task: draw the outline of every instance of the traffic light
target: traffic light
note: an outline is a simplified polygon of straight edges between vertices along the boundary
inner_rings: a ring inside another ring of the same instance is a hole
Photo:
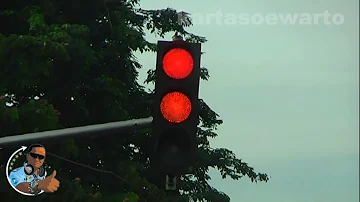
[[[155,109],[153,113],[153,153],[150,161],[156,166],[157,170],[165,174],[180,174],[185,173],[194,161],[197,147],[196,136],[199,113],[199,103],[198,96],[199,90],[200,68],[201,46],[199,43],[189,43],[181,40],[179,41],[158,41],[157,54],[155,90]]]

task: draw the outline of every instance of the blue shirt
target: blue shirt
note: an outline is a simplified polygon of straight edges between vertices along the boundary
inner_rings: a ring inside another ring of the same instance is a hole
[[[41,177],[34,174],[32,175],[27,175],[24,170],[24,166],[17,168],[12,171],[9,176],[10,180],[11,180],[11,184],[15,187],[19,184],[25,182],[30,182],[37,178],[40,180],[46,179],[45,178],[45,176],[43,176]]]

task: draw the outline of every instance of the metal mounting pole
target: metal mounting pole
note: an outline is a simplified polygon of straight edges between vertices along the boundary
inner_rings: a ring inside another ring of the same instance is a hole
[[[103,124],[92,125],[56,130],[42,132],[19,135],[8,136],[0,138],[0,145],[24,142],[27,141],[35,141],[47,139],[57,138],[61,137],[61,138],[73,136],[87,135],[95,133],[99,133],[104,134],[104,132],[124,130],[125,129],[134,129],[143,128],[147,127],[151,125],[153,118],[149,117],[147,118],[137,119],[122,121]]]

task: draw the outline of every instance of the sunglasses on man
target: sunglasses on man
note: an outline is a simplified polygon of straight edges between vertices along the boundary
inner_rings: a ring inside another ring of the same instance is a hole
[[[34,153],[30,153],[30,156],[35,159],[38,158],[39,160],[43,160],[45,157],[45,156],[38,154]]]

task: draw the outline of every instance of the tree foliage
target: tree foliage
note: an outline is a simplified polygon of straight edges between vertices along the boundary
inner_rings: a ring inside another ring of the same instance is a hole
[[[155,44],[146,40],[144,35],[147,31],[162,38],[168,33],[180,33],[189,41],[206,43],[205,38],[188,32],[184,29],[192,25],[190,17],[185,13],[168,8],[159,10],[145,10],[140,8],[138,0],[114,0],[110,1],[90,0],[86,1],[82,0],[73,1],[65,0],[32,0],[26,1],[14,0],[0,6],[0,84],[0,136],[4,136],[130,119],[150,116],[153,92],[149,92],[137,81],[138,71],[141,67],[133,53],[138,52],[156,51]],[[52,140],[44,143],[50,153],[56,154],[47,158],[51,168],[56,168],[62,186],[57,193],[44,195],[35,199],[21,196],[15,192],[5,183],[1,183],[0,188],[5,192],[4,201],[51,201],[56,202],[69,201],[74,202],[87,201],[126,202],[145,201],[150,202],[167,201],[171,198],[151,176],[148,159],[147,143],[152,131],[148,129],[133,131],[129,131],[104,137],[71,138],[64,140]],[[209,185],[209,168],[216,168],[224,178],[228,177],[237,180],[245,175],[253,181],[268,181],[267,174],[256,173],[254,169],[238,158],[230,150],[223,148],[212,148],[209,143],[209,138],[217,138],[216,129],[222,122],[217,114],[201,99],[200,120],[198,130],[199,157],[191,175],[182,176],[180,183],[182,196],[170,200],[227,202],[231,199],[224,193]],[[5,182],[4,167],[8,157],[15,147],[2,148],[0,159],[1,169],[0,178]],[[95,171],[76,165],[80,162],[97,169],[110,170],[117,175]],[[210,77],[207,68],[201,69],[201,78],[206,80]],[[154,71],[149,71],[147,82],[154,82]],[[58,159],[56,155],[66,159]]]

